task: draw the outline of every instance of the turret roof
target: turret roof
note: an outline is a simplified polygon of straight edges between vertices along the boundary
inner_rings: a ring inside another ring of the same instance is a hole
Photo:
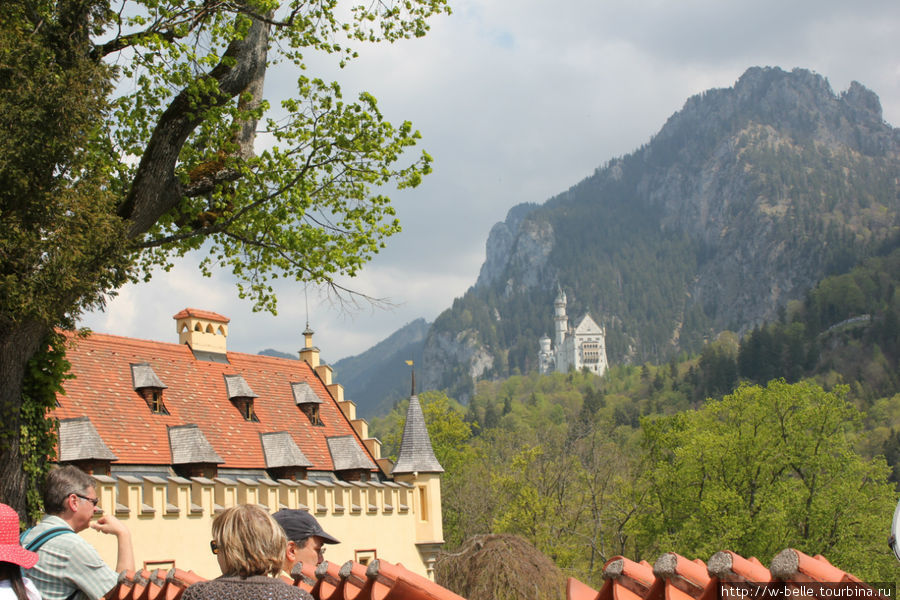
[[[409,473],[440,473],[444,470],[435,456],[425,422],[423,413],[417,395],[411,395],[409,402],[409,406],[398,458],[392,474]]]

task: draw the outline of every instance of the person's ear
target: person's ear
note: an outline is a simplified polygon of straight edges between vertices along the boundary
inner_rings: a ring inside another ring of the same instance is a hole
[[[297,552],[298,548],[294,541],[288,541],[287,544],[286,555],[287,559],[294,563],[297,559]]]

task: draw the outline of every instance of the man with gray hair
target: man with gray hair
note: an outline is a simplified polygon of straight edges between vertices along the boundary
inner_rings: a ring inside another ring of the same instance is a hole
[[[73,600],[80,595],[79,599],[98,600],[110,591],[118,583],[118,572],[134,569],[134,557],[130,532],[124,524],[112,515],[101,516],[96,522],[91,523],[99,499],[95,491],[93,478],[73,465],[53,469],[48,476],[44,497],[46,515],[37,525],[23,533],[21,540],[23,546],[39,555],[38,563],[26,572],[40,592],[43,600]],[[114,571],[105,563],[94,548],[77,533],[90,527],[105,534],[115,535],[118,542],[117,564]]]
[[[297,509],[281,509],[272,515],[285,532],[288,541],[283,569],[286,573],[291,574],[294,566],[299,562],[313,567],[324,561],[324,544],[338,544],[338,540],[324,531],[319,523],[308,511]]]

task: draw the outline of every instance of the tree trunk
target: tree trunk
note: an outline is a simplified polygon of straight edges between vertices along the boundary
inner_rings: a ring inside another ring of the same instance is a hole
[[[19,514],[22,521],[26,520],[26,487],[22,456],[20,450],[20,417],[22,402],[22,388],[27,364],[30,359],[40,348],[41,343],[49,332],[48,327],[33,321],[22,323],[6,323],[0,329],[0,412],[0,501],[14,508]]]
[[[251,96],[249,108],[260,99],[268,46],[269,24],[264,20],[254,19],[247,35],[230,43],[223,61],[204,76],[217,80],[217,91],[202,98],[206,106],[192,106],[197,99],[186,91],[176,95],[156,125],[131,185],[131,193],[119,210],[119,216],[129,222],[128,239],[137,241],[169,210],[183,200],[181,184],[175,173],[178,156],[185,142],[200,122],[204,108],[223,105],[246,90]],[[48,324],[32,321],[17,322],[0,312],[0,437],[0,501],[13,507],[24,520],[26,513],[26,481],[20,444],[20,431],[23,382],[28,361],[37,351],[53,325],[60,322],[48,316]],[[55,304],[58,317],[69,315],[75,316],[84,299],[51,290],[48,294]],[[255,123],[247,123],[236,140],[242,156],[252,149]],[[100,259],[95,266],[100,273],[109,266]],[[76,15],[72,22],[80,23],[86,17]],[[86,8],[89,3],[75,3],[76,7]]]

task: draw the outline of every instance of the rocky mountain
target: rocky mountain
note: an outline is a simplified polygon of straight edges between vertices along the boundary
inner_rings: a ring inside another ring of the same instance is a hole
[[[558,284],[568,293],[570,318],[587,311],[606,328],[610,364],[662,361],[680,352],[697,350],[706,338],[726,328],[741,333],[777,315],[789,300],[800,299],[822,277],[845,271],[897,236],[900,180],[900,131],[884,122],[878,97],[856,81],[842,94],[835,94],[824,77],[802,69],[750,68],[732,88],[711,90],[690,98],[645,146],[626,156],[609,161],[584,180],[544,204],[516,206],[489,234],[486,259],[475,286],[436,319],[424,342],[422,388],[446,388],[465,401],[476,378],[502,376],[535,369],[539,337],[552,331],[552,302]]]

